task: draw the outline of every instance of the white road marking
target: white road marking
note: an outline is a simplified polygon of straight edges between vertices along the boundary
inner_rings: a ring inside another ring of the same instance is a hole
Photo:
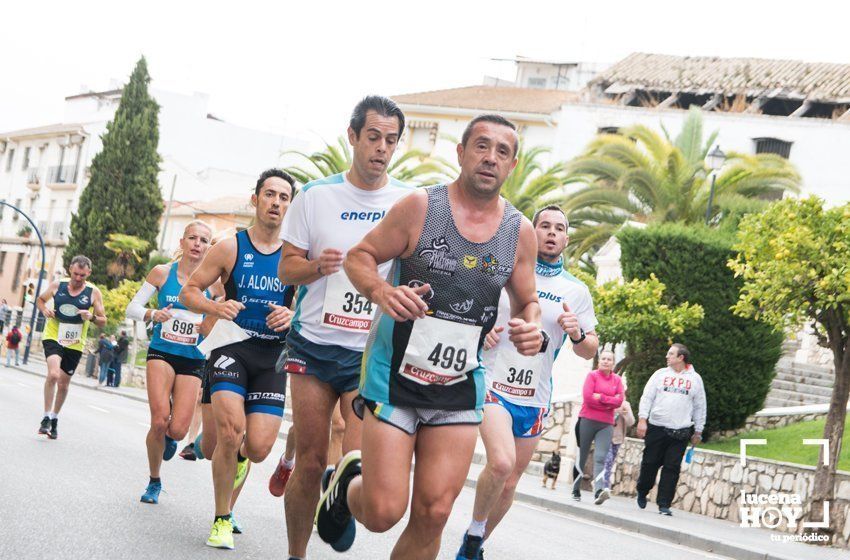
[[[29,388],[32,386],[21,382],[17,382],[17,386],[18,385],[22,387]]]
[[[95,410],[105,413],[109,413],[110,411],[106,409],[105,409],[89,404],[87,406]]]
[[[652,537],[620,528],[610,526],[579,517],[565,514],[555,511],[524,503],[515,501],[513,507],[519,506],[567,519],[602,529],[618,532],[625,535],[668,547],[689,552],[689,553],[702,555],[704,558],[716,560],[728,560],[730,557],[715,554],[699,549],[691,548]]]

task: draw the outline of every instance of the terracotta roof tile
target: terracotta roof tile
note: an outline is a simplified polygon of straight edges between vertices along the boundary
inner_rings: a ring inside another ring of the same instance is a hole
[[[402,105],[419,105],[465,109],[544,114],[554,113],[564,104],[571,101],[578,101],[579,95],[575,92],[552,90],[486,86],[481,85],[397,95],[391,96],[393,100]]]

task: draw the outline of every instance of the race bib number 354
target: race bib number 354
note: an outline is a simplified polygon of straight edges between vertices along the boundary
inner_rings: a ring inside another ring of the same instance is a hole
[[[412,330],[401,366],[400,374],[409,379],[423,385],[450,385],[464,381],[467,377],[469,372],[478,367],[478,348],[482,327],[458,323],[427,316],[414,321]]]
[[[352,332],[369,332],[378,307],[357,291],[344,272],[338,272],[328,277],[322,314],[323,324],[329,328]]]

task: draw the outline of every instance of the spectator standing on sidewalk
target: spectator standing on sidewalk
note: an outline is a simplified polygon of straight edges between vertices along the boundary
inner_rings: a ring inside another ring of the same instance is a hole
[[[122,364],[126,363],[128,355],[129,341],[126,335],[126,331],[121,331],[120,337],[117,340],[113,367],[115,371],[113,386],[116,387],[120,386],[122,374]]]
[[[613,465],[615,464],[619,449],[624,442],[626,431],[635,424],[635,419],[632,408],[627,398],[627,386],[623,386],[624,397],[622,405],[615,412],[615,421],[612,438],[611,445],[605,459],[605,464],[604,487],[610,492],[611,487],[610,482]]]
[[[593,483],[595,504],[600,505],[610,497],[610,493],[605,486],[603,480],[604,462],[609,450],[613,433],[615,410],[620,407],[624,399],[623,385],[620,376],[613,372],[615,360],[613,352],[606,350],[599,354],[598,369],[587,374],[583,388],[583,403],[579,414],[580,420],[578,425],[579,457],[577,467],[583,476],[592,443],[594,447],[594,474]],[[573,500],[581,500],[580,488],[582,477],[575,477],[573,484]]]
[[[0,301],[0,335],[4,331],[5,325],[8,320],[7,316],[9,315],[10,309],[5,298]]]
[[[701,377],[691,365],[690,353],[686,346],[677,343],[672,345],[666,355],[667,367],[657,370],[651,377],[644,388],[639,407],[638,437],[646,439],[637,488],[637,502],[641,509],[646,507],[648,495],[655,483],[657,472],[661,468],[657,500],[660,514],[669,516],[679,477],[681,463],[689,440],[694,444],[700,443],[707,412],[705,390]]]
[[[15,356],[15,365],[19,366],[19,345],[23,337],[21,331],[14,325],[6,337],[6,344],[7,348],[6,357],[6,367],[10,367],[11,356],[13,352]]]
[[[105,335],[101,335],[97,351],[100,365],[99,385],[103,386],[106,385],[109,380],[109,372],[114,356],[114,347],[111,341]]]

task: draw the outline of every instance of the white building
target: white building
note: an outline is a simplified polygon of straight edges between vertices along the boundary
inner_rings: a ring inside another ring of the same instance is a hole
[[[8,132],[0,132],[0,199],[18,207],[32,217],[45,240],[47,251],[45,267],[50,279],[61,268],[62,254],[69,233],[70,217],[77,209],[80,195],[89,181],[91,161],[102,147],[101,139],[120,102],[121,89],[86,93],[66,97],[64,123]],[[196,93],[188,95],[156,90],[150,91],[160,105],[158,151],[163,157],[159,179],[164,201],[168,202],[174,185],[174,200],[205,201],[228,196],[244,195],[247,201],[259,172],[279,164],[282,152],[292,149],[305,149],[305,143],[273,133],[251,129],[225,122],[208,113],[208,95]],[[5,298],[13,305],[21,305],[25,286],[33,281],[41,262],[36,234],[24,231],[25,220],[6,207],[0,211],[0,297]],[[169,253],[177,243],[169,235],[169,244],[163,248]]]

